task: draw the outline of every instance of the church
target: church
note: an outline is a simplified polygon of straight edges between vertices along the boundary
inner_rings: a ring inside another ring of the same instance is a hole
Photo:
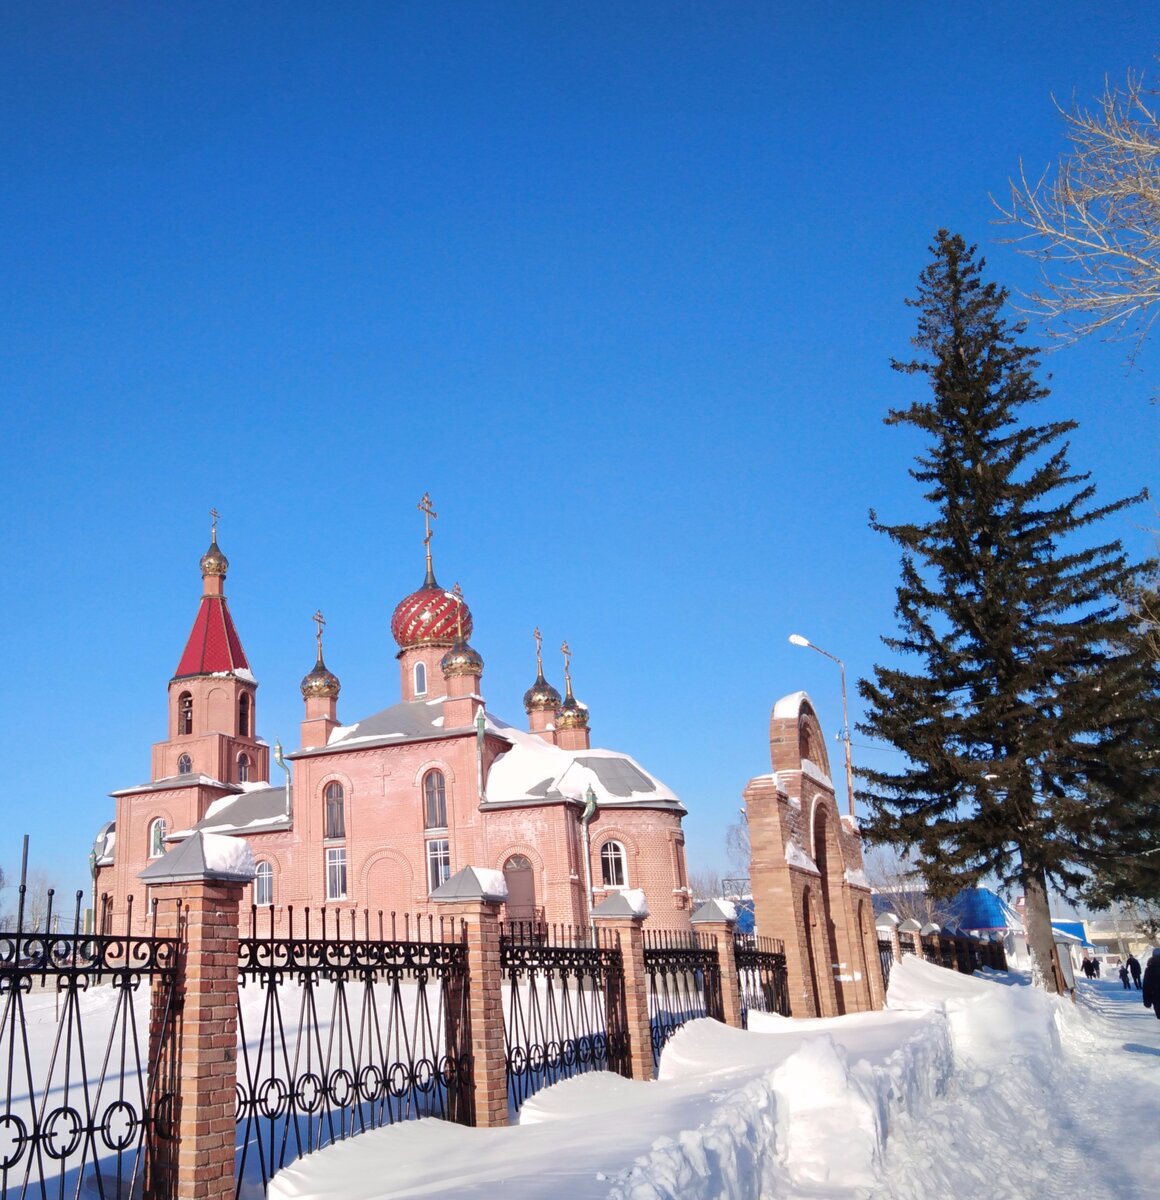
[[[273,751],[258,735],[257,679],[248,661],[224,593],[229,561],[218,546],[216,512],[209,547],[200,560],[202,591],[197,613],[168,688],[168,736],[153,746],[150,781],[113,792],[115,815],[97,834],[92,857],[98,925],[121,929],[131,904],[134,927],[145,921],[145,890],[138,873],[197,830],[246,838],[258,863],[251,899],[262,915],[259,928],[285,931],[291,907],[300,933],[302,910],[337,912],[345,930],[352,918],[431,913],[430,893],[466,865],[502,872],[507,885],[506,918],[584,926],[592,908],[617,890],[643,889],[652,928],[687,929],[691,906],[682,829],[683,805],[675,794],[626,753],[591,746],[588,709],[573,694],[568,646],[564,644],[564,695],[546,679],[537,629],[536,675],[523,697],[527,723],[518,729],[490,711],[482,694],[483,658],[472,645],[473,617],[462,593],[438,585],[431,555],[433,507],[426,495],[419,505],[425,521],[426,572],[421,586],[398,602],[390,619],[399,665],[399,699],[377,712],[347,722],[339,717],[340,681],[323,660],[323,615],[316,613],[316,662],[300,683],[304,707],[298,748]]]

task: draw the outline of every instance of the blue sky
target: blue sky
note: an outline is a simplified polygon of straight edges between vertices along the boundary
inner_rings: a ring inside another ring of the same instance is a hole
[[[576,694],[591,707],[594,741],[631,752],[684,797],[692,865],[725,865],[723,842],[748,777],[768,770],[767,718],[777,696],[806,688],[832,731],[841,724],[837,667],[785,639],[796,630],[847,660],[851,694],[891,631],[897,556],[866,524],[870,506],[888,521],[921,515],[907,469],[919,443],[881,418],[922,386],[888,369],[908,352],[914,317],[905,306],[940,225],[980,243],[997,280],[1028,284],[1033,268],[1001,241],[991,201],[1022,160],[1036,173],[1062,149],[1051,95],[1086,97],[1152,60],[1159,34],[1154,5],[536,3],[299,5],[13,4],[0,12],[0,305],[5,653],[10,676],[1,723],[5,777],[0,862],[13,878],[26,831],[34,859],[63,889],[84,885],[92,834],[114,810],[107,792],[148,778],[150,744],[165,735],[166,687],[196,611],[210,506],[220,509],[231,607],[259,682],[259,734],[295,745],[316,607],[327,614],[327,662],[343,681],[339,716],[353,721],[398,698],[390,611],[423,577],[419,496],[430,490],[440,516],[433,550],[441,583],[460,582],[473,611],[489,707],[515,722],[534,671],[533,626],[543,628],[551,677],[562,684],[557,645],[571,641]],[[1091,343],[1049,355],[1054,392],[1042,416],[1079,418],[1071,455],[1109,498],[1157,482],[1156,345],[1128,373],[1122,347]],[[1152,511],[1134,510],[1115,524],[1135,554],[1149,551]],[[855,761],[880,754],[855,735]]]

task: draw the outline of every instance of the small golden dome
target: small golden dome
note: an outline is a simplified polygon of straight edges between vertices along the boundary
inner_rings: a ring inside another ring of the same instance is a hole
[[[525,693],[523,699],[525,710],[528,714],[538,711],[549,711],[554,713],[561,708],[561,695],[554,686],[547,682],[541,670],[532,686]]]
[[[340,682],[336,676],[326,668],[320,653],[315,666],[301,681],[301,689],[304,700],[314,697],[337,698],[340,691]]]
[[[588,727],[589,717],[588,710],[569,694],[556,714],[556,729],[584,729]]]
[[[202,557],[200,561],[201,572],[203,577],[216,576],[225,576],[229,566],[228,560],[217,544],[215,537],[206,553]]]
[[[484,665],[481,655],[465,641],[459,640],[441,657],[440,666],[445,678],[456,676],[474,676],[478,678],[482,675]]]

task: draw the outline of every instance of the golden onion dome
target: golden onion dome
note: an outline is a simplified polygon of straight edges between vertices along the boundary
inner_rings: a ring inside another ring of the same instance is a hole
[[[547,682],[541,670],[532,686],[525,692],[523,700],[526,713],[530,714],[539,711],[549,711],[554,713],[560,709],[562,703],[560,694],[554,686]]]
[[[473,676],[478,677],[482,675],[484,665],[481,655],[465,641],[457,640],[452,647],[441,657],[440,666],[445,678],[456,676]]]
[[[320,653],[313,669],[302,679],[301,689],[304,700],[314,697],[337,698],[340,691],[340,681],[325,665]]]
[[[229,566],[228,560],[218,546],[215,535],[209,548],[200,560],[201,573],[203,577],[216,576],[225,576]]]
[[[556,729],[584,729],[588,727],[589,717],[587,708],[580,704],[571,694],[568,695],[561,706],[556,715]]]

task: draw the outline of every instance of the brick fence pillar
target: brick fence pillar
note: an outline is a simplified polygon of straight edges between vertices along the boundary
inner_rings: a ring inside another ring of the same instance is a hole
[[[471,1112],[465,1115],[473,1125],[486,1128],[508,1125],[509,1113],[502,985],[501,942],[501,906],[506,898],[506,888],[494,872],[466,867],[433,892],[431,898],[439,905],[440,917],[465,924],[468,962],[468,1010],[470,1026],[471,1076]]]
[[[650,1081],[654,1076],[651,1027],[648,1004],[649,981],[644,954],[643,922],[648,913],[636,911],[626,900],[622,893],[615,893],[592,910],[592,917],[599,930],[619,940],[623,965],[630,1078]]]
[[[247,844],[235,838],[197,833],[159,859],[140,874],[157,906],[157,936],[180,938],[171,1019],[163,1022],[159,1004],[155,1003],[151,1028],[150,1062],[159,1064],[163,1076],[151,1090],[157,1101],[161,1089],[172,1089],[171,1099],[165,1104],[169,1137],[160,1140],[153,1129],[147,1156],[146,1200],[231,1200],[235,1191],[235,1140],[239,909],[245,886],[253,878],[253,860]]]
[[[726,1025],[742,1028],[742,1011],[740,982],[736,959],[734,937],[736,921],[714,901],[708,901],[691,916],[691,923],[698,934],[708,934],[715,938],[720,972],[723,1018]]]

